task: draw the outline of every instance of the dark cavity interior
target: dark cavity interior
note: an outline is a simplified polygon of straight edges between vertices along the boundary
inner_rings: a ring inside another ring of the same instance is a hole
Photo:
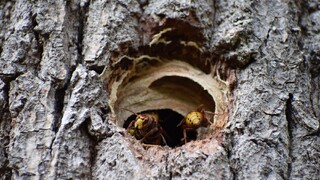
[[[173,148],[174,147],[180,146],[184,144],[183,137],[183,130],[181,126],[177,127],[177,126],[181,121],[181,120],[185,117],[180,114],[170,109],[165,109],[161,110],[154,110],[146,111],[138,113],[139,114],[154,112],[157,112],[159,116],[159,124],[168,135],[168,139],[167,137],[166,140],[168,146]],[[136,119],[136,115],[133,114],[126,120],[123,127],[127,129],[130,123]],[[187,133],[187,137],[188,141],[195,140],[197,135],[196,131],[190,131],[188,132]]]
[[[199,84],[188,78],[176,76],[165,76],[155,81],[150,85],[150,89],[161,92],[163,94],[167,94],[167,96],[172,98],[175,99],[179,99],[180,101],[195,107],[194,110],[203,103],[205,109],[213,112],[215,108],[215,103],[211,95],[205,90]]]

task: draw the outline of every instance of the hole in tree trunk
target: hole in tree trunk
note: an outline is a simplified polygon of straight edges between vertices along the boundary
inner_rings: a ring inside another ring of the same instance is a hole
[[[140,50],[144,50],[131,57],[129,52],[129,54],[111,60],[100,76],[104,82],[105,87],[109,94],[109,98],[108,102],[111,112],[112,118],[117,125],[126,129],[128,133],[132,135],[137,139],[146,144],[161,145],[165,144],[171,147],[175,147],[185,144],[183,131],[187,131],[186,142],[193,140],[200,140],[210,136],[214,131],[217,135],[223,128],[228,118],[228,113],[230,93],[230,83],[228,79],[234,79],[233,75],[226,65],[218,59],[211,56],[202,45],[204,43],[198,38],[193,38],[197,30],[188,32],[192,34],[185,34],[185,28],[168,26],[151,37],[148,46],[143,45]],[[164,144],[159,138],[164,139],[161,133],[163,129],[169,137]],[[202,115],[200,116],[189,115],[189,113],[196,111]],[[181,122],[184,117],[188,117],[185,121]],[[209,118],[206,113],[211,114]],[[227,76],[227,78],[222,79],[220,78]]]

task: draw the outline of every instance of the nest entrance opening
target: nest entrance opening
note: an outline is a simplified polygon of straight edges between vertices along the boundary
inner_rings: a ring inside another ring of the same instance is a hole
[[[138,124],[133,128],[132,123],[137,123],[135,114],[141,115],[145,112],[149,118],[151,116],[146,113],[153,111],[159,114],[160,118],[159,123],[161,128],[167,132],[170,140],[165,144],[171,147],[176,147],[185,143],[180,139],[184,139],[182,126],[176,127],[187,114],[193,111],[211,112],[210,120],[211,124],[209,128],[192,127],[190,132],[186,135],[186,142],[202,139],[216,128],[223,128],[226,118],[222,115],[226,112],[227,104],[228,83],[224,83],[219,76],[214,76],[214,72],[206,73],[199,68],[185,61],[174,59],[162,59],[158,57],[142,56],[135,58],[125,56],[113,64],[107,67],[101,76],[105,79],[106,88],[109,92],[109,105],[116,124],[124,128],[137,139],[150,144],[159,145],[163,145],[157,134],[151,134],[158,130],[150,131],[155,124],[145,126],[145,128],[141,124],[138,130]],[[146,122],[143,120],[139,120],[139,124]],[[207,124],[202,124],[201,126],[207,126]],[[202,107],[200,111],[198,107]]]
[[[166,139],[166,142],[168,146],[173,148],[179,146],[183,145],[183,130],[181,126],[177,127],[177,126],[181,121],[181,120],[185,117],[180,114],[176,112],[171,109],[163,109],[159,110],[151,110],[140,112],[137,114],[152,113],[157,113],[159,116],[159,123],[160,125],[168,136]],[[136,115],[132,113],[124,123],[123,128],[127,129],[130,123],[136,119]],[[197,135],[197,131],[190,131],[186,133],[188,134],[188,140],[196,140]]]

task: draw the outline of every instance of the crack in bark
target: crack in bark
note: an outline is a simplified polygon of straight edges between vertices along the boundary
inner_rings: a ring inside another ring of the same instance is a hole
[[[65,99],[66,92],[68,89],[71,82],[71,78],[78,65],[83,63],[82,48],[83,44],[82,43],[83,38],[84,30],[83,26],[85,25],[85,11],[87,11],[88,5],[89,4],[85,4],[83,10],[79,5],[78,7],[80,10],[79,14],[78,12],[79,18],[77,19],[79,23],[77,34],[77,40],[76,44],[77,52],[78,59],[74,62],[77,63],[73,66],[70,66],[68,70],[67,75],[63,83],[62,87],[57,87],[54,97],[55,101],[54,103],[55,115],[55,120],[53,124],[53,130],[56,134],[59,131],[61,120],[63,116],[63,112]],[[70,14],[73,14],[70,3],[67,3],[66,6],[67,15],[66,13],[66,19],[71,18],[72,18]],[[65,37],[69,39],[69,36]],[[69,50],[65,50],[66,53]],[[65,26],[69,26],[71,25],[67,25]],[[52,145],[54,141],[53,141],[51,145]]]
[[[79,17],[78,22],[79,20],[78,35],[78,42],[76,43],[78,52],[79,58],[77,62],[78,65],[79,63],[83,64],[83,48],[84,30],[85,29],[84,27],[86,24],[86,20],[87,22],[86,16],[88,12],[90,2],[88,2],[81,7],[81,5],[78,7],[80,11],[79,12]]]
[[[15,75],[8,75],[0,76],[1,79],[5,84],[3,88],[4,96],[4,102],[3,106],[4,108],[0,110],[0,126],[2,126],[2,123],[5,123],[3,129],[1,127],[0,136],[3,136],[3,140],[1,137],[2,142],[2,146],[5,159],[6,159],[3,167],[0,167],[0,175],[5,179],[11,179],[12,175],[12,167],[8,166],[9,161],[8,156],[9,158],[9,151],[8,147],[10,143],[10,133],[12,129],[12,127],[10,123],[12,122],[12,118],[10,112],[9,104],[9,100],[10,82],[15,80],[21,73],[19,73]],[[8,131],[1,131],[3,130],[7,130]],[[0,151],[2,150],[1,148]]]
[[[289,142],[288,140],[288,154],[289,156],[287,162],[288,160],[288,167],[287,174],[287,178],[290,179],[292,170],[292,163],[291,159],[292,155],[292,137],[293,123],[292,112],[292,108],[293,94],[289,93],[289,98],[287,99],[285,113],[288,127],[287,128]]]
[[[38,25],[38,23],[36,19],[37,15],[37,13],[32,14],[32,12],[30,12],[31,29],[31,33],[33,33],[36,43],[36,48],[35,57],[39,59],[39,61],[38,62],[34,64],[34,69],[33,74],[34,72],[35,76],[39,77],[38,72],[40,72],[41,66],[41,61],[43,56],[44,48],[44,42],[49,39],[49,34],[43,34],[38,30],[36,28]]]
[[[86,118],[84,122],[83,121],[79,128],[83,133],[85,135],[90,139],[89,144],[90,142],[89,152],[90,150],[90,177],[93,177],[93,169],[96,157],[97,157],[97,150],[96,146],[98,145],[98,141],[96,137],[90,134],[89,130],[88,130],[91,119],[90,117]]]
[[[60,126],[62,115],[63,117],[63,112],[64,104],[65,94],[67,87],[66,85],[65,87],[56,89],[54,97],[55,103],[54,101],[55,118],[53,124],[53,130],[56,134],[57,133]]]
[[[171,180],[173,178],[173,174],[171,169],[168,168],[169,158],[169,154],[166,154],[165,157],[165,161],[164,159],[165,164],[164,162],[166,171],[169,175],[169,180]]]
[[[223,147],[225,150],[227,154],[227,157],[229,162],[230,172],[233,180],[236,180],[237,175],[236,177],[237,171],[236,173],[236,168],[234,168],[231,166],[235,163],[232,163],[232,156],[231,149],[224,146]],[[231,141],[230,143],[232,143]],[[231,146],[233,146],[232,144]]]
[[[265,40],[264,38],[264,43],[265,47],[268,47],[268,43],[271,31],[273,30],[272,27],[273,29],[276,20],[277,20],[275,16],[272,22],[271,22],[269,27]]]
[[[42,58],[43,50],[44,52],[43,47],[43,43],[41,39],[40,40],[40,36],[41,36],[39,32],[35,30],[35,28],[38,24],[36,20],[36,14],[35,14],[31,16],[32,25],[32,29],[35,39],[37,43],[37,49],[38,53],[37,53],[39,60],[40,58],[39,65],[40,63]]]

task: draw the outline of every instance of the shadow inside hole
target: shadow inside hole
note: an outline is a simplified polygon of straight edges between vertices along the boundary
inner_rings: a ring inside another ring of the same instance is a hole
[[[166,140],[168,146],[171,147],[175,147],[180,146],[184,144],[183,137],[183,130],[181,126],[177,127],[177,126],[181,121],[184,117],[180,114],[170,109],[161,109],[163,110],[158,110],[144,111],[137,114],[140,114],[153,112],[157,112],[159,116],[159,123],[160,125],[168,135],[168,137]],[[187,137],[188,141],[192,140],[196,140],[197,135],[196,131],[189,131],[191,132],[187,132]],[[129,124],[134,120],[136,119],[136,115],[133,114],[126,120],[123,126],[124,128],[128,128]]]
[[[167,96],[169,98],[175,99],[185,103],[186,104],[190,105],[190,107],[194,106],[194,110],[203,103],[205,109],[213,112],[215,109],[215,103],[213,97],[198,83],[191,79],[185,77],[175,76],[165,76],[153,82],[152,83],[149,87],[149,88],[162,94]]]

